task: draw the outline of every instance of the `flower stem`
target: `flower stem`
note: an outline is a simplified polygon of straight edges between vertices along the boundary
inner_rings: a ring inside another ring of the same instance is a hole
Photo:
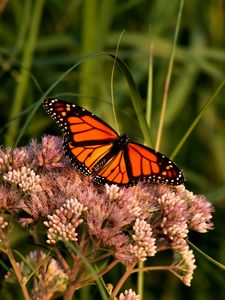
[[[114,299],[121,288],[126,280],[133,272],[132,272],[135,265],[135,264],[128,266],[125,273],[123,275],[115,287],[110,297],[111,300]]]
[[[171,270],[173,267],[173,265],[168,265],[170,266],[154,266],[150,267],[136,268],[132,270],[131,269],[130,275],[137,272],[144,271],[142,272],[147,271],[154,271],[167,270],[171,271]]]
[[[56,255],[59,261],[64,269],[68,274],[69,271],[69,266],[67,262],[61,253],[57,246],[54,246],[53,248]]]
[[[16,261],[12,251],[10,247],[7,247],[6,253],[14,270],[15,273],[21,287],[23,294],[25,300],[29,300],[31,299],[29,295],[26,287],[25,282],[22,275],[19,267]]]
[[[138,283],[137,281],[138,288],[138,294],[140,298],[140,300],[144,299],[143,298],[143,294],[144,280],[144,274],[143,270],[142,270],[138,272]],[[141,270],[144,266],[144,262],[139,262],[138,266]]]
[[[71,285],[69,286],[68,286],[66,290],[64,295],[63,300],[72,300],[73,298],[73,297],[76,287],[73,286],[75,285]]]

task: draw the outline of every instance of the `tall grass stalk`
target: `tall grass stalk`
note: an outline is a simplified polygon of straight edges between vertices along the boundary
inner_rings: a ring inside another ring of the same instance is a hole
[[[82,57],[95,52],[104,50],[105,40],[109,34],[109,30],[113,16],[115,0],[111,0],[105,1],[100,2],[95,0],[84,0],[82,7],[83,20],[82,27],[82,38],[80,56]],[[94,96],[99,95],[99,93],[102,89],[101,85],[102,83],[101,79],[103,75],[101,68],[102,68],[101,62],[94,60],[90,60],[81,65],[81,68],[79,73],[80,79],[80,94],[85,96],[90,95]],[[83,102],[86,108],[92,110],[91,106],[90,101],[84,100]]]
[[[83,0],[82,12],[83,16],[82,31],[81,55],[81,57],[97,50],[97,33],[98,29],[97,22],[97,12],[98,14],[97,5],[97,0]],[[86,61],[81,67],[80,74],[80,93],[83,95],[90,95],[89,90],[94,88],[91,83],[94,83],[91,79],[96,69],[96,60]],[[91,109],[89,101],[85,105],[86,109]]]
[[[23,106],[23,103],[25,99],[26,94],[29,81],[29,71],[31,68],[37,37],[41,18],[44,4],[44,0],[40,0],[35,2],[33,8],[32,7],[33,13],[31,16],[31,22],[30,29],[28,35],[27,42],[24,47],[23,55],[19,77],[14,96],[10,117],[10,119],[16,117],[20,112]],[[11,123],[6,134],[6,142],[5,140],[6,145],[12,145],[18,133],[20,125],[19,119],[15,119],[14,123]]]
[[[124,30],[123,30],[119,38],[116,50],[115,57],[113,64],[111,78],[111,92],[112,104],[113,114],[116,126],[116,129],[119,134],[119,129],[117,119],[115,107],[114,90],[113,81],[114,83],[114,75],[115,71],[116,61],[118,55],[119,47],[122,36],[124,32]]]
[[[168,94],[172,73],[173,66],[175,54],[176,46],[181,22],[182,12],[183,12],[184,0],[181,0],[180,3],[179,8],[176,25],[174,37],[172,45],[171,53],[170,58],[167,75],[164,89],[164,93],[163,98],[159,124],[157,135],[156,144],[155,148],[157,152],[159,150],[162,136],[163,127],[165,116],[167,104]]]
[[[27,30],[28,30],[30,23],[31,16],[32,12],[31,8],[32,8],[30,0],[25,0],[24,3],[24,7],[22,16],[21,20],[23,20],[20,25],[16,42],[15,43],[14,48],[8,53],[7,54],[9,57],[6,62],[6,68],[7,68],[12,65],[15,60],[16,56],[20,53],[21,49],[22,49],[25,42]]]

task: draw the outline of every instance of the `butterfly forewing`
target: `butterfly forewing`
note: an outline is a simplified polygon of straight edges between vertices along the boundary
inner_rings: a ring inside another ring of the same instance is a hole
[[[92,142],[92,144],[105,143],[117,139],[118,135],[110,126],[105,123],[99,118],[93,114],[81,107],[77,105],[68,103],[55,99],[47,99],[44,103],[44,107],[51,117],[54,118],[63,131],[66,140],[71,143],[81,143],[88,144]]]

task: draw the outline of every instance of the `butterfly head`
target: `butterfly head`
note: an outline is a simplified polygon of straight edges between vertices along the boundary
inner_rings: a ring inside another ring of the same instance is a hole
[[[130,140],[130,138],[127,134],[124,134],[120,135],[117,142],[119,147],[122,148],[127,145],[127,144]]]

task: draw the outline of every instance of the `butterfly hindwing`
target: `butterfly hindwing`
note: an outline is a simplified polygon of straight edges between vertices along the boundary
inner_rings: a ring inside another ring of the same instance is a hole
[[[130,181],[129,174],[128,166],[125,159],[124,154],[124,150],[122,149],[107,162],[101,170],[99,170],[98,174],[94,178],[95,181],[101,184],[108,183],[108,184],[113,183],[120,185],[129,185]]]
[[[157,183],[163,183],[175,185],[183,183],[183,174],[174,163],[165,156],[158,152],[152,149],[140,144],[134,143],[129,142],[126,147],[127,155],[128,156],[127,163],[130,164],[131,172],[132,176],[131,180],[135,182],[142,181],[149,181]]]
[[[119,185],[124,185],[131,186],[136,184],[140,181],[158,183],[163,183],[173,185],[181,184],[183,181],[183,177],[182,173],[172,161],[167,158],[167,157],[152,149],[140,144],[128,142],[125,148],[116,155],[99,171],[98,175],[94,178],[96,182],[103,183],[108,183],[113,182]]]
[[[64,150],[66,154],[66,155],[71,161],[73,165],[77,167],[77,169],[81,170],[85,175],[90,175],[93,173],[93,169],[96,164],[106,155],[111,152],[110,151],[112,146],[112,142],[107,144],[85,145],[80,145],[78,146],[77,144],[69,143],[65,140],[64,143]]]

